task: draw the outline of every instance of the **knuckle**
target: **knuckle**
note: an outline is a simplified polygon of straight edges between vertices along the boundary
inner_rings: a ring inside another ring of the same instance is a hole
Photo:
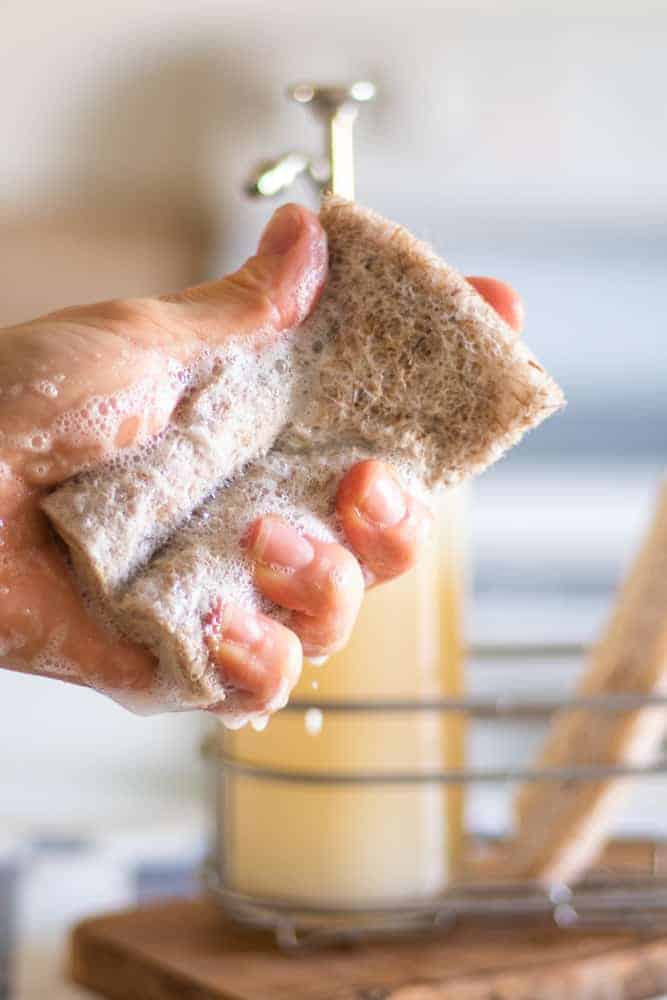
[[[274,301],[272,275],[270,269],[262,259],[256,257],[250,259],[245,266],[226,279],[229,291],[233,293],[234,297],[255,310],[272,314],[276,311],[276,305]]]
[[[160,307],[159,300],[147,298],[129,298],[125,299],[115,299],[102,303],[97,307],[100,318],[119,325],[133,325],[147,321],[156,322]]]

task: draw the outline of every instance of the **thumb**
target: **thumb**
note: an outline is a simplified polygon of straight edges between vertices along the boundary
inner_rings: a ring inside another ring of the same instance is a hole
[[[117,450],[131,446],[159,432],[167,424],[183,390],[182,382],[174,374],[174,365],[187,365],[208,345],[214,347],[237,335],[274,334],[303,320],[315,303],[325,280],[327,260],[326,237],[316,215],[296,205],[288,205],[275,212],[260,241],[258,253],[233,275],[159,299],[120,300],[67,309],[3,332],[0,338],[0,452],[21,475],[43,487],[59,482]],[[50,385],[55,377],[61,378],[54,396],[37,393],[31,386],[43,383]],[[37,461],[29,442],[36,438],[41,442]],[[17,383],[21,392],[3,392],[3,381],[10,388]],[[91,422],[89,407],[92,403],[95,417]],[[84,428],[74,435],[70,427]]]
[[[162,299],[182,308],[182,319],[187,325],[196,329],[198,336],[213,344],[229,337],[230,333],[259,332],[274,333],[301,322],[312,308],[323,286],[327,265],[326,236],[316,215],[301,206],[289,203],[275,212],[262,235],[256,255],[252,257],[237,271],[219,280],[200,284]]]

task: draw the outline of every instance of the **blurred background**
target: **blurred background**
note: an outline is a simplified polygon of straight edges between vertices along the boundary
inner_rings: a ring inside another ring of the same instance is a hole
[[[97,298],[165,291],[221,273],[251,253],[271,206],[247,201],[241,188],[255,162],[293,148],[316,150],[321,132],[308,113],[284,99],[286,84],[302,79],[324,82],[371,78],[378,86],[378,101],[362,112],[357,128],[358,199],[411,227],[466,273],[498,275],[516,286],[526,299],[528,341],[566,390],[570,406],[475,485],[470,530],[474,569],[469,634],[480,639],[589,639],[601,624],[614,584],[641,536],[664,459],[667,421],[665,309],[667,258],[667,130],[665,123],[667,11],[659,1],[559,3],[485,2],[472,9],[415,1],[406,9],[368,0],[322,6],[298,0],[280,8],[260,0],[117,0],[112,6],[68,0],[38,6],[6,0],[0,14],[4,41],[0,72],[0,324],[18,321],[50,309]],[[46,681],[0,674],[0,829],[9,853],[27,842],[69,845],[94,834],[117,859],[136,832],[150,832],[158,856],[199,850],[201,776],[197,765],[198,721],[183,716],[139,721],[97,696]],[[126,897],[125,875],[103,883],[87,871],[100,906]],[[499,666],[492,676],[472,674],[472,687],[501,690],[524,681]],[[540,692],[563,683],[558,668],[545,663],[533,680]],[[494,806],[479,804],[479,825],[492,828],[503,822]],[[305,185],[292,196],[313,201]]]

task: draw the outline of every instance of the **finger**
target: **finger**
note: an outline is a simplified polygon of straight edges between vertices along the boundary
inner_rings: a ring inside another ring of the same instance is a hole
[[[347,539],[369,575],[372,583],[391,579],[409,570],[416,562],[420,548],[429,534],[433,518],[427,507],[402,486],[398,478],[388,466],[378,460],[369,460],[357,464],[343,478],[337,493],[337,510]]]
[[[248,556],[255,561],[255,584],[261,593],[275,603],[292,611],[289,624],[301,640],[305,654],[311,656],[329,655],[346,643],[356,620],[364,593],[364,581],[360,566],[352,554],[341,545],[303,536],[293,527],[278,517],[264,517],[253,526],[248,541]]]
[[[277,332],[301,322],[312,308],[323,286],[327,268],[326,237],[317,216],[301,206],[290,204],[280,208],[271,219],[260,240],[257,255],[249,259],[240,270],[222,279],[198,285],[177,294],[163,297],[161,301],[178,306],[185,321],[208,343],[216,344],[231,331],[237,333],[247,331]]]
[[[283,625],[267,616],[219,602],[204,620],[205,640],[211,661],[218,671],[221,680],[229,689],[227,699],[209,710],[223,716],[232,716],[238,713],[270,713],[283,707],[300,675],[302,662],[301,644],[295,634]]]
[[[522,300],[518,293],[508,284],[491,277],[469,276],[467,280],[513,329],[519,332],[523,329],[525,318],[525,312]]]

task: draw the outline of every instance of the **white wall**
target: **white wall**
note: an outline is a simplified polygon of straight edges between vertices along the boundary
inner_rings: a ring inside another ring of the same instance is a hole
[[[296,78],[339,79],[369,74],[379,83],[381,100],[360,131],[360,177],[367,196],[424,210],[468,212],[472,206],[502,214],[521,206],[521,212],[638,215],[667,211],[667,139],[664,128],[666,12],[661,4],[561,3],[555,15],[544,5],[487,2],[473,11],[451,9],[449,4],[391,6],[367,1],[323,5],[302,0],[278,7],[261,0],[143,0],[94,5],[78,0],[36,5],[11,1],[3,5],[3,59],[0,68],[0,117],[5,137],[0,165],[3,202],[80,193],[81,188],[113,191],[138,185],[201,203],[213,188],[232,201],[248,162],[291,141],[312,145],[314,133],[304,112],[283,102],[284,84]]]

